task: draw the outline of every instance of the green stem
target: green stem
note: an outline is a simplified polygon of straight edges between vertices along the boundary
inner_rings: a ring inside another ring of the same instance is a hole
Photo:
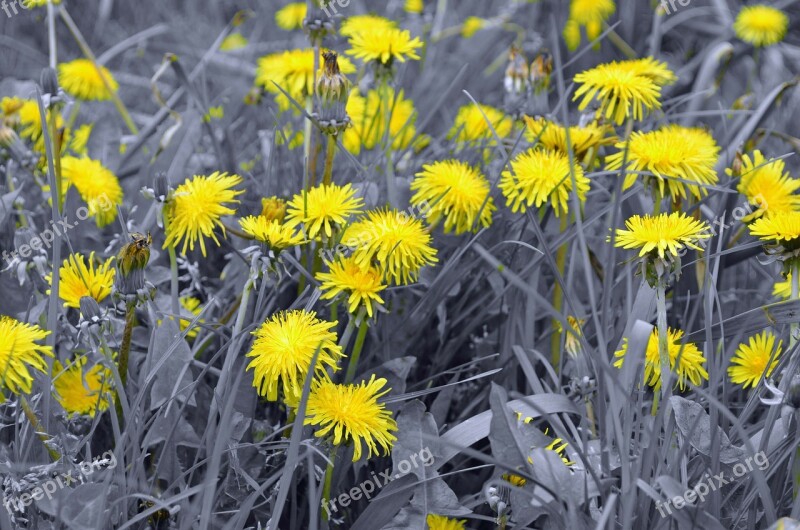
[[[308,118],[304,118],[304,135],[303,139],[304,143],[304,150],[303,150],[306,167],[307,178],[306,189],[308,190],[314,185],[315,177],[311,172],[312,130],[312,121]],[[313,99],[310,95],[306,97],[305,111],[309,115],[311,115],[313,111]]]
[[[128,363],[133,329],[135,320],[135,313],[136,303],[127,303],[126,312],[125,326],[123,334],[121,346],[120,346],[118,370],[123,389],[126,385],[127,381]]]
[[[791,283],[791,294],[792,300],[796,300],[800,297],[799,292],[799,285],[800,281],[799,274],[800,267],[797,260],[793,260],[791,267],[791,272],[792,276]],[[790,349],[794,347],[797,342],[798,326],[798,322],[793,322],[790,327]]]
[[[360,322],[355,344],[349,360],[348,367],[345,377],[344,383],[348,384],[352,382],[355,376],[360,356],[365,340],[368,327],[368,321],[365,317],[363,308],[355,319],[360,319]]]
[[[61,456],[54,448],[50,447],[47,443],[51,438],[46,432],[43,426],[25,398],[25,396],[20,394],[19,397],[19,402],[24,413],[37,435],[44,444],[47,451],[51,458],[54,462],[59,460]]]
[[[553,333],[551,337],[551,361],[554,368],[558,369],[560,361],[561,337],[560,322],[554,319],[553,324]],[[555,274],[563,278],[565,270],[566,263],[568,242],[564,242],[556,251],[556,269]],[[561,313],[563,306],[563,291],[559,282],[556,280],[553,293],[553,306],[556,312]],[[566,230],[568,226],[568,214],[564,211],[560,219],[559,233],[563,234]]]
[[[666,297],[666,279],[662,277],[658,281],[656,296],[657,304],[657,319],[658,345],[660,365],[661,397],[661,402],[666,403],[668,399],[671,387],[670,376],[671,371],[670,366],[667,324]]]
[[[55,24],[55,8],[52,1],[48,1],[47,4],[48,28],[49,58],[49,67],[55,70],[57,67],[57,42]]]
[[[330,455],[330,461],[326,467],[322,498],[322,506],[327,505],[332,485],[332,480],[334,469],[334,464],[338,450],[338,446],[333,446]],[[328,511],[323,509],[322,514],[323,520],[328,521]]]
[[[48,114],[48,126],[53,148],[53,159],[55,172],[56,198],[56,202],[59,213],[63,213],[63,205],[64,199],[63,184],[61,176],[61,154],[62,140],[61,136],[58,132],[57,126],[58,110],[55,105],[48,110],[44,111]]]
[[[335,157],[336,147],[336,135],[328,135],[325,164],[323,176],[323,185],[327,186],[331,184],[333,163]]]

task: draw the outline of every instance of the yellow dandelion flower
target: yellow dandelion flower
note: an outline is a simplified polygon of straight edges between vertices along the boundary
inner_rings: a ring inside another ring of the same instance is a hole
[[[279,95],[278,100],[283,111],[290,107],[289,103],[275,84],[279,85],[293,98],[302,104],[306,97],[313,94],[314,72],[314,49],[296,49],[277,53],[264,56],[258,59],[255,79],[255,83],[271,93]],[[356,71],[355,66],[346,58],[340,56],[338,60],[341,74],[350,74]],[[324,59],[321,54],[327,50],[320,50],[320,65],[324,65]],[[320,77],[321,72],[317,72]]]
[[[329,238],[333,235],[333,229],[342,227],[351,216],[361,213],[364,203],[361,197],[356,196],[356,191],[349,182],[342,187],[335,184],[315,186],[309,190],[294,196],[292,200],[288,202],[286,224],[291,227],[303,224],[305,233],[313,239],[322,233]]]
[[[752,159],[747,155],[742,155],[741,177],[737,190],[746,197],[749,203],[758,206],[757,210],[752,214],[743,218],[744,222],[766,215],[782,214],[793,211],[800,210],[800,196],[796,192],[800,186],[800,180],[792,178],[785,170],[785,162],[781,159],[766,160],[759,150],[754,150]],[[726,173],[732,176],[732,171],[728,169]]]
[[[85,296],[91,297],[99,303],[111,294],[116,270],[113,266],[114,257],[110,258],[96,266],[95,253],[91,251],[86,264],[86,257],[80,253],[71,254],[63,263],[60,269],[59,297],[64,301],[64,307],[80,308],[80,299]],[[47,280],[51,283],[51,276],[48,274]]]
[[[45,153],[46,149],[42,132],[42,122],[37,101],[25,100],[17,112],[15,120],[19,126],[19,133],[21,137],[29,140],[33,145],[34,150],[40,153]],[[61,129],[65,126],[62,115],[57,112],[55,118],[56,128]],[[48,124],[51,118],[51,110],[46,110]],[[65,137],[64,142],[66,143],[68,139],[65,132]]]
[[[615,5],[613,0],[571,0],[568,23],[564,31],[565,40],[569,49],[573,51],[580,45],[580,27],[584,27],[586,31],[588,40],[591,41],[595,39],[601,34],[603,25],[615,11]]]
[[[784,40],[789,24],[788,16],[780,10],[766,5],[755,5],[742,7],[734,22],[733,28],[738,38],[757,47],[771,46]]]
[[[74,186],[87,206],[89,215],[95,218],[97,226],[102,227],[112,223],[117,217],[117,207],[122,205],[123,197],[123,191],[116,176],[98,161],[89,158],[65,156],[61,160],[62,178],[67,182],[67,188]]]
[[[8,316],[0,316],[0,402],[4,402],[3,389],[7,389],[15,394],[27,394],[31,392],[33,379],[28,369],[37,370],[44,373],[47,369],[47,364],[41,355],[53,356],[52,346],[45,346],[35,343],[44,339],[51,331],[43,330],[38,326],[21,322]]]
[[[634,132],[631,136],[630,141],[617,143],[618,152],[608,156],[606,166],[610,170],[619,170],[627,157],[626,170],[637,172],[649,172],[654,174],[661,196],[668,195],[674,199],[687,197],[687,192],[698,199],[707,194],[706,186],[717,184],[718,180],[715,168],[718,158],[720,149],[711,134],[700,128],[690,128],[672,124],[650,132]],[[633,185],[637,177],[636,173],[626,174],[623,189],[628,189]]]
[[[428,230],[420,220],[397,210],[382,209],[368,212],[367,218],[348,226],[341,240],[348,246],[356,249],[353,255],[359,264],[368,265],[375,258],[385,274],[399,284],[407,284],[416,280],[419,270],[424,266],[438,262],[436,249],[431,246],[432,238]]]
[[[677,81],[677,77],[665,62],[657,60],[651,56],[641,58],[621,61],[617,63],[623,66],[635,74],[650,79],[657,85],[661,87],[671,84]]]
[[[481,18],[473,16],[470,16],[463,22],[461,30],[461,34],[464,38],[468,39],[474,36],[477,32],[486,27],[487,21]]]
[[[350,49],[346,53],[366,62],[372,61],[384,65],[390,65],[393,61],[405,62],[409,59],[414,60],[420,60],[417,50],[424,45],[417,36],[412,38],[409,31],[392,28],[373,27],[353,34],[349,39]]]
[[[583,337],[582,328],[585,323],[585,319],[580,319],[570,315],[566,317],[569,325],[565,338],[565,349],[571,357],[575,358],[582,350],[580,338]],[[564,331],[562,323],[558,323],[557,325],[560,332]]]
[[[202,255],[206,256],[205,238],[210,236],[219,247],[220,244],[214,230],[219,227],[225,235],[225,228],[221,221],[222,216],[235,214],[235,210],[226,205],[240,202],[235,198],[244,191],[232,189],[243,181],[238,175],[229,175],[225,173],[215,172],[209,176],[198,176],[188,179],[176,188],[172,199],[165,205],[164,212],[166,237],[163,248],[171,246],[176,248],[182,239],[183,243],[180,253],[185,254],[187,249],[194,250],[195,244],[199,243]]]
[[[709,238],[711,234],[707,232],[709,226],[704,222],[696,220],[681,212],[663,213],[656,216],[647,215],[643,216],[635,215],[626,220],[626,229],[617,229],[615,246],[627,249],[640,249],[639,256],[643,257],[649,254],[665,259],[667,254],[672,258],[677,257],[684,248],[691,248],[697,250],[703,250],[698,244],[701,239]]]
[[[261,202],[262,204],[262,209],[260,216],[267,218],[267,220],[275,220],[279,222],[283,221],[285,217],[287,208],[285,200],[275,196],[266,198],[262,198]]]
[[[244,48],[248,45],[248,40],[240,33],[236,32],[229,35],[224,39],[220,46],[220,51],[233,51],[238,50]]]
[[[319,427],[315,435],[320,438],[330,436],[335,446],[352,443],[354,447],[353,462],[360,460],[363,446],[367,447],[367,457],[371,458],[373,454],[389,454],[396,438],[393,433],[398,429],[391,412],[378,400],[391,390],[382,388],[388,383],[384,378],[376,379],[373,374],[369,381],[358,384],[336,384],[327,380],[317,381],[309,396],[304,424]]]
[[[247,356],[253,358],[247,367],[247,371],[252,368],[254,372],[253,386],[258,389],[258,393],[271,401],[277,401],[278,395],[279,383],[287,397],[294,399],[301,397],[304,380],[315,354],[319,351],[315,372],[318,377],[327,379],[326,367],[338,371],[337,361],[344,356],[340,347],[337,343],[337,333],[333,330],[338,322],[329,322],[318,319],[315,312],[302,310],[281,311],[274,315],[252,333],[255,339]]]
[[[444,232],[450,232],[454,230],[456,234],[478,229],[478,223],[487,228],[492,222],[492,213],[496,209],[493,199],[490,195],[490,185],[488,180],[475,168],[461,161],[448,160],[425,165],[412,182],[410,188],[415,192],[411,199],[412,206],[424,208],[427,221],[434,226],[444,218]]]
[[[24,5],[26,9],[29,9],[37,7],[42,7],[47,6],[48,0],[18,0]],[[61,5],[61,0],[52,0],[52,4],[57,5]]]
[[[525,212],[530,206],[541,207],[549,202],[557,217],[568,211],[568,199],[573,190],[573,181],[570,171],[570,165],[568,156],[558,151],[551,150],[529,149],[515,157],[511,162],[512,171],[504,170],[498,186],[506,197],[507,205],[514,212]],[[573,163],[574,180],[577,185],[576,193],[580,201],[584,203],[589,187],[589,180],[584,174],[582,167]]]
[[[703,380],[708,380],[708,374],[703,366],[706,361],[701,351],[692,343],[680,344],[684,331],[668,328],[668,351],[671,371],[677,375],[677,384],[683,391],[689,382],[696,386],[700,385]],[[645,357],[644,382],[657,391],[661,388],[661,369],[658,345],[658,330],[654,329],[648,341]],[[628,341],[625,337],[621,349],[615,353],[616,360],[613,365],[618,368],[622,367],[627,351]]]
[[[566,455],[566,448],[568,447],[568,443],[563,441],[561,438],[556,438],[544,448],[554,452],[560,456],[563,463],[568,466],[571,466],[575,464],[575,462],[569,460]],[[533,463],[531,459],[529,459],[529,463]]]
[[[383,282],[381,271],[373,265],[359,263],[353,256],[340,258],[328,264],[329,273],[319,273],[315,276],[321,283],[322,299],[333,299],[341,295],[347,295],[348,312],[356,314],[359,308],[364,307],[369,318],[373,317],[375,305],[385,303],[379,293],[387,287]]]
[[[69,149],[77,155],[83,157],[88,156],[88,150],[87,145],[93,128],[93,124],[85,124],[80,126],[75,130],[69,145]]]
[[[792,294],[792,272],[787,272],[785,281],[779,281],[774,283],[773,290],[773,296],[778,297],[784,299],[789,299]]]
[[[350,94],[346,108],[347,113],[351,120],[351,125],[344,133],[343,144],[350,152],[357,155],[363,149],[370,150],[381,145],[386,129],[386,120],[384,104],[378,90],[368,90],[366,97],[360,95],[356,88]],[[389,131],[393,150],[402,150],[407,148],[417,135],[415,124],[416,118],[416,112],[413,101],[404,98],[404,91],[396,92],[390,88],[387,93],[390,103]]]
[[[66,93],[80,100],[93,101],[100,101],[112,99],[112,94],[118,90],[119,86],[109,70],[100,64],[96,65],[89,59],[77,59],[70,62],[58,65],[58,77],[59,83]]]
[[[406,0],[404,8],[406,12],[413,14],[419,14],[423,12],[424,8],[423,0]]]
[[[776,341],[776,337],[768,331],[765,331],[749,338],[748,344],[743,343],[739,345],[735,354],[731,360],[731,364],[728,368],[727,372],[730,379],[733,383],[741,385],[745,389],[751,387],[755,388],[764,376],[769,377],[777,365],[782,351],[782,341]]]
[[[241,227],[243,231],[258,241],[264,243],[268,244],[271,249],[278,252],[290,247],[300,245],[306,241],[302,233],[296,232],[294,228],[285,224],[280,221],[261,216],[248,216],[239,221]]]
[[[793,248],[800,242],[800,212],[793,211],[774,216],[761,217],[749,225],[751,235],[758,237],[763,241],[780,243],[782,241],[787,245]]]
[[[71,416],[76,415],[86,415],[94,418],[97,411],[103,412],[108,409],[110,404],[108,396],[113,380],[111,372],[101,364],[96,364],[88,370],[84,371],[86,363],[86,357],[81,357],[66,368],[56,359],[53,366],[55,397],[64,410]]]
[[[519,488],[524,487],[527,483],[526,479],[518,475],[507,473],[502,475],[502,479],[514,486]]]
[[[307,4],[304,2],[297,2],[288,4],[276,12],[275,19],[277,25],[282,29],[289,31],[297,29],[302,29],[307,13]]]
[[[565,127],[541,117],[532,118],[524,115],[524,120],[526,124],[526,138],[531,142],[538,141],[536,145],[551,150],[557,150],[565,154],[569,153],[567,142],[567,132],[569,136],[572,153],[579,159],[591,149],[596,149],[614,142],[613,129],[607,126],[592,123],[585,126],[573,126]]]
[[[448,138],[461,142],[471,143],[495,139],[492,128],[502,140],[510,134],[513,124],[512,119],[500,110],[487,105],[475,105],[471,103],[460,108],[455,119],[453,126],[448,134]]]
[[[428,514],[426,518],[427,530],[465,530],[467,520],[458,520],[435,514]]]
[[[661,92],[660,86],[648,77],[637,73],[637,69],[623,63],[613,62],[599,65],[576,75],[574,80],[581,85],[576,91],[573,100],[583,97],[578,109],[584,111],[592,101],[597,100],[599,104],[597,114],[620,125],[631,115],[635,120],[640,120],[650,111],[662,108],[659,99]]]
[[[362,32],[375,29],[396,29],[397,25],[395,21],[380,16],[368,14],[366,15],[357,15],[346,18],[341,24],[339,31],[340,36],[349,37]]]

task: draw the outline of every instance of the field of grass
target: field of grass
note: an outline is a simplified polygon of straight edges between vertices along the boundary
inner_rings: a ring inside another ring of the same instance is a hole
[[[795,0],[758,4],[736,0],[410,0],[287,3],[275,0],[95,1],[1,0],[0,5],[0,361],[0,529],[426,530],[491,529],[800,529],[800,164],[795,153],[800,147],[800,8]]]

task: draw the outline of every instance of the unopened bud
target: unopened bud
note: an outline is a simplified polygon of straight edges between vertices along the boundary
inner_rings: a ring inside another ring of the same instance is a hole
[[[286,202],[282,199],[274,196],[267,198],[262,198],[261,202],[262,204],[262,210],[260,215],[270,221],[274,220],[282,223],[286,213]]]
[[[40,84],[44,94],[50,95],[50,97],[55,97],[59,91],[58,79],[55,71],[53,68],[47,67],[42,70],[40,77]]]
[[[324,63],[323,72],[318,80],[316,88],[320,103],[319,116],[320,125],[330,134],[337,134],[348,126],[349,120],[346,110],[350,87],[350,82],[340,71],[338,63],[338,55],[331,51],[327,51],[323,53]]]

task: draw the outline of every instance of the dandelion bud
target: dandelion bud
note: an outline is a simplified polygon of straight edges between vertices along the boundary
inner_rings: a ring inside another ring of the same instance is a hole
[[[171,191],[172,191],[169,184],[169,180],[166,174],[162,172],[157,174],[154,178],[153,184],[153,188],[155,199],[161,202],[165,202],[169,196]]]
[[[54,97],[58,94],[59,88],[57,76],[55,71],[53,68],[47,67],[42,70],[40,78],[40,83],[44,94]]]
[[[350,85],[349,80],[339,71],[338,56],[335,52],[323,52],[324,64],[323,72],[317,83],[316,87],[320,103],[319,122],[328,134],[337,134],[345,129],[350,121],[346,111]]]
[[[286,214],[286,201],[277,197],[273,196],[268,198],[262,198],[261,202],[262,204],[262,210],[260,215],[270,221],[276,221],[282,223]]]
[[[149,286],[145,279],[145,268],[149,261],[152,239],[149,233],[145,235],[137,233],[131,233],[132,241],[124,245],[117,256],[116,265],[115,287],[118,294],[123,296],[130,300],[145,297],[149,290]]]
[[[84,296],[79,299],[80,317],[79,328],[84,331],[91,330],[98,330],[101,325],[105,321],[105,317],[97,301],[92,296]]]

